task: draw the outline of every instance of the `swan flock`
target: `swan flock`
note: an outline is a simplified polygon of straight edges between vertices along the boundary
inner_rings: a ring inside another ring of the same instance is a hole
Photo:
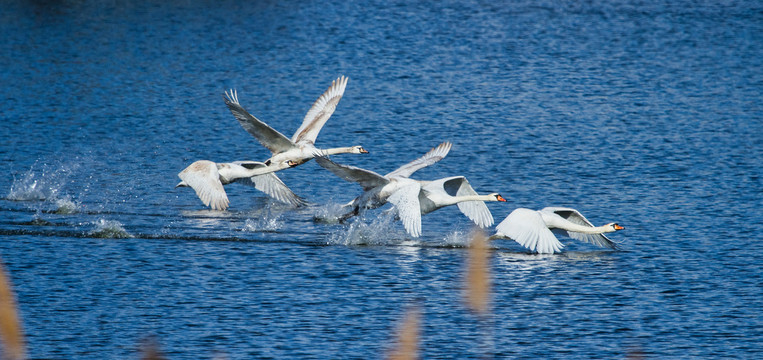
[[[342,207],[343,214],[337,218],[341,221],[390,203],[409,236],[418,237],[422,234],[421,216],[446,206],[456,205],[461,212],[479,227],[486,228],[493,225],[494,219],[485,201],[508,202],[499,193],[478,194],[464,176],[453,176],[431,180],[419,180],[410,178],[416,171],[439,162],[448,154],[452,147],[451,142],[443,142],[418,158],[385,175],[381,175],[373,171],[334,162],[328,156],[340,154],[369,154],[361,145],[320,149],[315,144],[318,134],[334,112],[347,86],[348,78],[340,75],[313,104],[306,114],[301,125],[290,139],[251,114],[239,103],[237,90],[224,91],[223,100],[239,124],[273,155],[264,161],[236,161],[219,163],[207,160],[196,160],[177,175],[181,180],[175,187],[191,187],[204,205],[216,210],[226,210],[230,204],[223,186],[233,183],[238,183],[253,187],[279,202],[296,207],[308,206],[308,202],[293,192],[275,173],[282,170],[296,167],[312,159],[338,177],[346,181],[357,183],[362,189],[360,195]],[[557,239],[558,235],[616,250],[616,243],[603,234],[624,229],[615,222],[596,227],[574,208],[548,207],[538,211],[522,208],[516,209],[497,225],[495,234],[488,239],[512,239],[529,250],[542,254],[560,253],[564,245]]]

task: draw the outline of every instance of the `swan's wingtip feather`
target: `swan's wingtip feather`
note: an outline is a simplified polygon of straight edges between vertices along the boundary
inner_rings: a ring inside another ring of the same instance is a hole
[[[340,75],[340,77],[335,80],[335,83],[338,83],[340,87],[345,88],[349,80],[349,78],[344,75]]]
[[[238,102],[237,92],[235,89],[231,88],[226,91],[224,91],[225,96],[224,100],[228,103],[239,105],[240,105],[239,100]]]

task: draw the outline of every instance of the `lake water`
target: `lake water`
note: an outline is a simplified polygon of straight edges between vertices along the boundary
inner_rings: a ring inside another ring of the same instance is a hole
[[[169,359],[227,358],[232,359],[380,359],[386,357],[405,311],[416,304],[421,311],[420,355],[425,359],[758,358],[763,356],[763,243],[760,238],[763,198],[763,7],[760,2],[622,1],[442,1],[427,3],[400,1],[180,1],[142,2],[10,0],[0,10],[0,101],[0,167],[0,255],[14,285],[30,359],[138,359],[140,343],[151,336]],[[277,174],[297,193],[315,205],[296,211],[274,203],[252,187],[226,186],[232,207],[226,212],[206,210],[190,188],[175,189],[177,173],[195,160],[265,160],[270,154],[239,126],[222,101],[223,90],[236,88],[243,107],[290,137],[315,99],[341,74],[350,78],[345,95],[316,142],[319,147],[363,145],[370,155],[336,155],[332,160],[385,173],[417,157],[442,141],[452,141],[454,150],[440,163],[415,173],[418,180],[464,174],[479,193],[500,192],[509,202],[487,204],[498,223],[516,207],[571,206],[599,225],[615,220],[627,229],[610,236],[623,244],[616,252],[565,239],[561,255],[533,255],[512,241],[491,242],[492,303],[489,318],[476,317],[464,307],[462,287],[472,225],[454,206],[423,216],[423,237],[407,238],[401,224],[376,211],[342,225],[313,221],[361,193],[360,186],[342,181],[313,162]]]

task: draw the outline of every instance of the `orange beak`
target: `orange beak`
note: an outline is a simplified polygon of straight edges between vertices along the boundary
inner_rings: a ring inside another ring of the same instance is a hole
[[[496,197],[497,201],[506,202],[507,200],[500,195],[496,195]]]
[[[625,229],[625,228],[617,224],[614,224],[614,229],[617,230],[621,230]]]
[[[361,148],[360,151],[360,153],[367,154],[370,152],[366,150],[367,149]]]

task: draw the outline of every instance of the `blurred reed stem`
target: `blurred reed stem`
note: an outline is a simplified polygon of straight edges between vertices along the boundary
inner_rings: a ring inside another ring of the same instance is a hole
[[[480,333],[481,342],[480,347],[483,359],[489,359],[494,357],[494,324],[490,307],[491,293],[490,266],[490,250],[488,246],[488,241],[484,234],[481,230],[478,229],[473,232],[468,254],[468,258],[464,283],[464,298],[467,308],[477,315],[479,322],[478,328]]]
[[[390,360],[413,360],[418,359],[418,347],[420,327],[421,317],[421,311],[418,306],[414,306],[407,311],[403,321],[396,333],[396,339],[395,348],[392,349],[388,358]]]
[[[140,349],[140,360],[164,360],[166,359],[163,355],[160,350],[158,341],[155,337],[151,336],[143,340]]]
[[[9,278],[1,261],[0,262],[0,337],[2,338],[3,352],[3,359],[16,360],[24,359],[26,356],[25,342],[23,332],[21,327],[17,310],[15,298]]]
[[[491,288],[489,268],[489,251],[486,236],[479,230],[475,230],[473,234],[469,249],[464,290],[464,294],[467,306],[471,310],[483,317],[489,315],[490,310],[489,305],[491,293]]]

